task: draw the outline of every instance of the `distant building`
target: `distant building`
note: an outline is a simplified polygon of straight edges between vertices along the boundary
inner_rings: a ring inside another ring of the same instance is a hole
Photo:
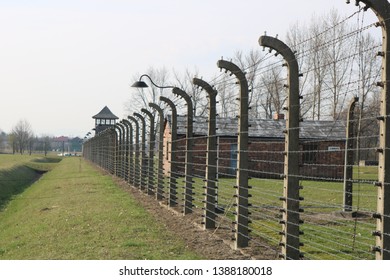
[[[110,127],[115,125],[118,118],[117,116],[113,114],[107,106],[105,106],[100,112],[92,117],[94,120],[95,118],[95,134],[97,134],[102,131]]]
[[[300,156],[299,163],[301,176],[306,177],[343,178],[345,136],[345,124],[340,121],[305,121],[300,124]],[[286,122],[282,115],[274,116],[274,120],[266,119],[254,119],[250,120],[248,154],[250,162],[250,176],[266,178],[280,178],[284,167],[284,145]],[[237,167],[237,134],[238,122],[236,118],[217,118],[218,170],[220,176],[235,176],[235,171]],[[194,145],[193,149],[194,169],[196,176],[205,177],[205,172],[208,123],[205,117],[195,117],[193,127]],[[184,174],[186,117],[178,115],[177,124],[177,161],[180,163],[175,173]],[[164,136],[164,169],[167,175],[171,172],[170,156],[171,130],[171,116],[168,115],[165,123]]]

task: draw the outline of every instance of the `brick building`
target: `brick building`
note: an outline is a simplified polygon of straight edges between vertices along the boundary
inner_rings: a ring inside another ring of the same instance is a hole
[[[316,178],[327,179],[339,179],[343,177],[345,136],[345,126],[343,122],[323,121],[302,121],[300,125],[300,158],[298,163],[300,167],[300,174],[303,178],[312,179]],[[250,176],[262,178],[279,178],[283,174],[284,160],[284,140],[286,125],[285,119],[264,119],[250,120],[249,135],[249,145],[248,149]],[[218,118],[217,122],[218,162],[218,172],[220,177],[235,176],[237,161],[237,119],[227,118]],[[195,176],[204,177],[205,173],[208,125],[207,118],[201,117],[195,117],[193,126],[194,144],[193,148],[194,168]],[[178,115],[177,124],[178,122],[177,158],[179,165],[177,172],[181,177],[184,173],[185,149],[186,117]],[[165,122],[164,137],[164,168],[166,175],[170,172],[171,119],[169,115]]]

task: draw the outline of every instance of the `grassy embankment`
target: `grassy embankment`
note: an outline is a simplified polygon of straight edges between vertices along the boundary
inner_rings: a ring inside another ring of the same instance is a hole
[[[48,159],[36,157],[0,155],[0,259],[197,259],[202,257],[192,252],[187,250],[184,243],[172,236],[163,226],[156,223],[154,219],[123,190],[116,185],[110,176],[104,175],[80,158],[66,158],[59,162],[54,158]],[[39,178],[39,172],[51,170],[51,171]]]

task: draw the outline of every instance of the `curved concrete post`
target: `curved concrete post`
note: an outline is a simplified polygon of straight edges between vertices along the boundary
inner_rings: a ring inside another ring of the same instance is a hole
[[[149,103],[149,106],[155,110],[156,110],[159,116],[159,128],[158,157],[157,184],[156,199],[158,200],[162,200],[163,198],[163,189],[164,185],[163,176],[163,146],[164,124],[164,113],[163,111],[157,104],[153,103]]]
[[[172,100],[162,96],[160,96],[160,100],[166,103],[171,109],[172,114],[171,117],[171,131],[170,164],[169,190],[168,205],[171,207],[177,206],[177,179],[176,181],[177,175],[177,164],[178,166],[177,157],[177,152],[176,148],[177,144],[177,112],[176,107]],[[166,145],[169,145],[168,141]],[[168,151],[168,146],[167,149]]]
[[[149,142],[149,146],[148,167],[148,189],[147,191],[149,195],[153,195],[155,193],[154,190],[154,156],[155,138],[154,119],[154,115],[149,111],[143,108],[142,110],[141,108],[141,112],[145,113],[149,118],[150,119]]]
[[[139,124],[137,119],[132,116],[128,116],[128,119],[132,121],[135,125],[135,137],[134,160],[134,172],[133,170],[134,178],[134,186],[139,188],[140,186],[140,170],[141,166],[140,161],[140,154],[139,135]]]
[[[383,260],[390,260],[390,89],[389,85],[390,77],[390,58],[389,54],[390,38],[390,23],[388,19],[390,18],[390,3],[386,0],[360,0],[366,4],[365,10],[372,9],[378,18],[382,31],[382,52],[379,54],[383,57],[382,62],[382,81],[377,83],[378,86],[382,87],[379,122],[380,128],[379,142],[380,146],[378,150],[379,155],[378,178],[377,187],[378,185],[377,212],[373,215],[377,220],[376,231],[373,233],[376,239],[376,246],[372,248],[376,255],[376,259]]]
[[[134,162],[134,158],[133,135],[133,128],[132,124],[128,120],[124,119],[122,121],[125,126],[127,127],[128,137],[128,150],[127,148],[128,154],[128,158],[127,162],[128,166],[127,165],[128,182],[134,186]]]
[[[115,140],[115,147],[114,166],[114,174],[117,176],[119,176],[120,170],[120,154],[121,138],[122,132],[121,128],[117,123],[115,126],[114,124]]]
[[[206,177],[205,186],[206,190],[204,200],[204,212],[203,223],[205,229],[214,229],[215,227],[216,215],[215,211],[217,199],[216,185],[217,179],[217,151],[216,120],[217,113],[216,112],[216,101],[217,91],[206,82],[197,78],[193,78],[193,84],[206,90],[209,101],[208,128],[207,148],[206,163]]]
[[[123,169],[124,168],[123,172],[125,181],[128,182],[129,178],[129,154],[130,144],[129,146],[130,141],[129,136],[130,136],[130,132],[128,124],[125,123],[123,119],[119,122],[123,125],[125,133],[124,134],[124,160],[123,158],[124,165]]]
[[[218,60],[217,66],[231,72],[237,78],[240,85],[240,90],[239,99],[240,103],[238,116],[239,120],[238,135],[237,154],[236,191],[236,210],[235,235],[235,247],[237,248],[248,247],[249,233],[248,225],[249,221],[248,200],[248,188],[249,190],[248,182],[249,178],[248,173],[248,112],[249,108],[248,99],[249,92],[248,87],[248,83],[244,73],[239,67],[231,62],[223,60]]]
[[[109,171],[110,169],[111,174],[115,174],[116,170],[116,153],[118,138],[118,132],[117,134],[115,127],[114,129],[113,127],[108,129],[108,141],[109,143],[107,152],[110,156],[111,157]]]
[[[193,203],[193,144],[194,140],[193,139],[193,106],[191,97],[184,91],[180,89],[175,87],[172,91],[174,94],[182,98],[186,101],[187,107],[187,116],[186,141],[185,164],[185,177],[184,196],[183,215],[192,213]]]
[[[128,126],[125,124],[124,123],[122,119],[121,121],[120,119],[119,124],[122,125],[124,133],[123,134],[123,145],[122,154],[123,160],[122,158],[123,164],[123,172],[122,170],[123,176],[123,178],[127,183],[128,179],[128,169],[129,147],[129,133]]]
[[[298,64],[294,54],[288,46],[276,38],[265,36],[261,36],[259,40],[259,44],[264,47],[268,47],[275,50],[282,55],[286,62],[288,69],[288,90],[286,128],[284,169],[283,208],[282,227],[283,231],[281,244],[282,250],[281,258],[288,259],[299,259],[303,256],[300,253],[300,233],[299,228],[300,218],[299,211],[300,213],[299,203],[300,199],[299,194],[299,165],[297,164],[299,161],[299,122],[300,118],[299,74]]]
[[[144,117],[140,114],[135,112],[134,114],[133,112],[133,116],[137,117],[141,122],[142,131],[141,136],[141,166],[140,175],[141,173],[140,182],[140,186],[141,190],[146,190],[147,188],[146,184],[147,172],[147,163],[148,163],[146,155],[146,122]]]
[[[116,123],[116,124],[121,130],[121,132],[119,137],[120,141],[118,154],[119,164],[119,169],[118,176],[121,178],[125,178],[125,154],[126,132],[125,127],[124,125],[120,123]]]

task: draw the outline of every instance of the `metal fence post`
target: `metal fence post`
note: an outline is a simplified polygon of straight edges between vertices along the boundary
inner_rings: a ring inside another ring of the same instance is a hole
[[[153,103],[149,103],[149,106],[158,112],[159,116],[159,132],[158,153],[158,167],[157,184],[156,199],[158,200],[162,200],[163,198],[163,190],[164,184],[163,175],[164,177],[163,170],[163,146],[164,124],[164,113],[163,111],[157,104]]]
[[[248,188],[249,190],[248,182],[249,178],[248,173],[248,130],[249,126],[248,121],[248,93],[249,95],[248,83],[244,73],[240,68],[231,62],[223,60],[218,60],[217,66],[231,72],[237,78],[240,85],[239,106],[239,114],[237,117],[239,118],[237,154],[236,191],[236,209],[235,232],[235,247],[240,248],[247,247],[249,242],[249,230],[248,226],[249,222],[249,213],[248,209],[249,205],[248,200]]]
[[[141,190],[146,190],[147,186],[146,185],[147,163],[146,152],[146,124],[145,119],[141,114],[134,112],[133,115],[137,117],[141,120],[142,129],[141,138],[141,168],[140,175],[141,173],[140,182],[140,186]]]
[[[184,198],[183,213],[184,215],[192,213],[193,203],[193,141],[193,106],[191,98],[187,93],[180,89],[175,87],[172,92],[178,96],[183,98],[186,102],[187,106],[187,116],[186,141],[185,164],[185,177]]]
[[[194,78],[193,83],[203,89],[205,89],[208,95],[209,103],[208,126],[207,150],[206,161],[206,170],[204,202],[204,212],[203,223],[205,229],[211,229],[215,228],[216,222],[215,224],[216,215],[215,211],[216,205],[216,188],[217,158],[216,125],[216,100],[217,92],[214,88],[204,81],[202,79]]]
[[[171,208],[177,205],[177,179],[176,181],[177,173],[176,175],[178,162],[177,161],[177,153],[176,149],[177,143],[177,113],[175,104],[169,99],[160,95],[160,100],[166,103],[170,107],[172,112],[171,121],[171,159],[170,166],[169,189],[169,193],[168,204]]]
[[[147,191],[149,195],[153,195],[154,193],[154,150],[155,142],[154,121],[154,115],[149,111],[143,108],[141,111],[146,114],[149,118],[150,119],[149,136],[149,147],[148,168],[149,168],[148,175],[148,189]]]
[[[377,206],[377,212],[373,215],[377,220],[377,224],[376,229],[373,233],[376,239],[376,245],[373,249],[376,255],[376,259],[390,259],[390,155],[386,155],[390,153],[390,89],[389,85],[390,77],[390,58],[388,48],[390,44],[390,36],[389,32],[390,24],[388,19],[390,18],[390,3],[386,0],[360,0],[367,5],[365,9],[371,8],[377,16],[382,30],[383,39],[381,56],[383,57],[382,62],[382,81],[377,83],[378,86],[382,87],[379,123],[380,125],[380,135],[379,139],[380,145],[378,149],[379,157],[379,161],[378,180],[377,184],[378,189]]]
[[[283,229],[282,242],[281,241],[282,252],[281,257],[287,259],[299,259],[303,256],[300,253],[300,233],[299,229],[300,219],[299,211],[300,213],[299,203],[300,199],[299,192],[299,121],[300,117],[299,90],[299,70],[297,61],[295,55],[289,47],[281,41],[276,38],[265,36],[261,36],[258,43],[262,46],[271,48],[282,55],[286,62],[284,66],[288,66],[288,82],[287,86],[288,90],[287,111],[285,143],[284,175],[283,200],[282,219],[281,221]]]
[[[139,124],[137,120],[137,119],[132,116],[128,116],[128,119],[134,122],[135,126],[135,137],[134,162],[134,167],[133,171],[134,177],[134,186],[139,188],[140,186],[140,156],[139,137]]]

